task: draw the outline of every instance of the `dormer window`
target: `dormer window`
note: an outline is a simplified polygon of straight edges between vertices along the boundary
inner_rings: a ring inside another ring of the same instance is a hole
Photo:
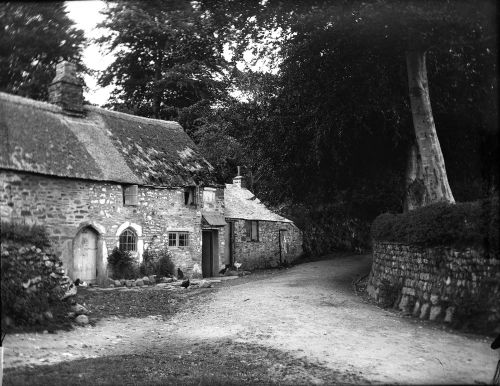
[[[194,205],[192,206],[196,205],[196,187],[188,187],[184,189],[184,204],[187,206]]]
[[[124,206],[137,206],[138,204],[138,185],[129,185],[123,187],[123,200]]]
[[[206,204],[211,204],[215,203],[215,195],[216,189],[214,188],[205,187],[203,191],[203,202]]]

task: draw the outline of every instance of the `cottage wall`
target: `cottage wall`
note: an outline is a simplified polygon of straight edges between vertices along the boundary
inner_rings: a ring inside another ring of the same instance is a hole
[[[201,272],[201,206],[185,206],[184,201],[184,191],[180,189],[164,189],[138,186],[138,206],[124,206],[123,200],[122,184],[50,177],[40,175],[7,171],[0,171],[0,191],[1,201],[0,212],[2,220],[21,221],[45,225],[64,264],[70,276],[72,271],[73,241],[78,231],[89,224],[99,233],[102,270],[105,270],[107,253],[118,245],[118,235],[127,227],[133,228],[139,236],[137,259],[142,260],[141,252],[149,247],[158,248],[168,245],[168,231],[185,231],[190,233],[190,247],[168,248],[173,252],[175,264],[189,274]],[[223,189],[217,189],[215,202],[202,209],[223,213]],[[224,235],[221,231],[219,250],[224,251]],[[202,203],[201,193],[198,201]],[[107,274],[101,271],[101,276]]]
[[[253,241],[249,240],[246,235],[245,220],[227,220],[234,222],[233,255],[233,260],[242,263],[241,269],[250,270],[258,268],[264,268],[275,267],[280,264],[280,230],[285,231],[282,236],[281,255],[281,262],[291,263],[302,254],[302,237],[301,233],[297,227],[290,223],[284,222],[259,221],[259,241]],[[226,263],[230,262],[226,252]]]

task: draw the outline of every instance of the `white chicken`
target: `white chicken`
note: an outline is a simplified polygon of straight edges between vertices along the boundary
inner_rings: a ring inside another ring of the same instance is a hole
[[[234,267],[235,266],[238,271],[239,269],[240,268],[242,264],[238,262],[235,261],[234,263]]]

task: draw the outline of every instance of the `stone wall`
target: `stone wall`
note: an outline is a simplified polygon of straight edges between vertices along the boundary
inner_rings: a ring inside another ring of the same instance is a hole
[[[280,263],[280,244],[279,240],[280,230],[286,231],[282,237],[281,256],[281,261],[290,263],[302,254],[302,235],[299,229],[293,224],[282,222],[259,221],[259,241],[252,241],[247,239],[245,225],[245,220],[234,220],[233,257],[235,261],[242,263],[241,269],[250,270],[257,268],[262,268],[277,267]]]
[[[452,323],[456,315],[467,316],[468,313],[485,313],[482,315],[468,315],[472,317],[486,317],[487,323],[494,324],[500,322],[500,261],[497,256],[490,256],[481,248],[463,248],[441,247],[427,248],[387,242],[375,242],[373,249],[373,262],[367,288],[370,296],[379,302],[389,306],[393,305],[401,310],[423,319],[438,320]]]
[[[107,275],[107,254],[117,245],[120,233],[129,226],[138,234],[137,259],[141,261],[143,251],[151,245],[157,248],[168,245],[168,231],[184,231],[190,234],[190,247],[169,248],[173,253],[176,266],[181,267],[188,275],[201,269],[201,215],[202,205],[184,205],[184,189],[166,189],[138,186],[138,206],[126,206],[123,202],[123,188],[122,184],[52,177],[8,171],[0,171],[0,213],[3,221],[18,221],[42,224],[46,226],[54,246],[65,266],[70,277],[72,273],[73,241],[80,230],[88,226],[92,227],[98,234],[98,274],[101,279],[105,279]],[[217,189],[215,203],[202,209],[223,213],[223,189]],[[223,234],[220,238],[219,250],[223,251],[224,239]],[[203,202],[200,193],[199,202]]]

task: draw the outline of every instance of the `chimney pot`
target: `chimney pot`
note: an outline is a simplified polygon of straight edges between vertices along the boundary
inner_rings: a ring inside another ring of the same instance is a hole
[[[62,61],[56,65],[56,75],[49,87],[49,102],[61,106],[63,111],[71,115],[83,115],[83,87],[82,82],[76,75],[76,64],[66,61]]]
[[[245,178],[241,176],[241,167],[239,166],[237,166],[237,176],[233,178],[233,185],[235,185],[241,188],[246,188],[246,183]]]

